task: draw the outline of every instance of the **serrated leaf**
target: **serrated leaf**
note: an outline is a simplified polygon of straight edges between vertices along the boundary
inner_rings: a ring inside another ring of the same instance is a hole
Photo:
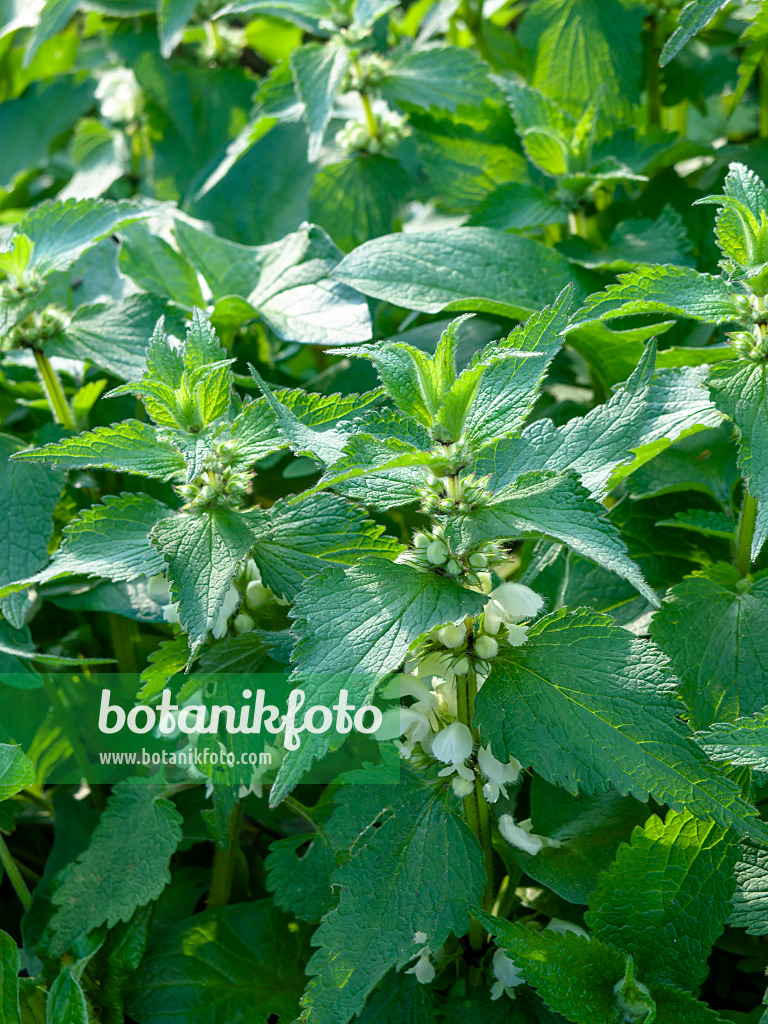
[[[185,635],[181,634],[170,639],[162,641],[158,647],[148,658],[148,665],[141,674],[140,681],[142,685],[137,694],[138,700],[147,701],[161,692],[165,687],[172,676],[183,671],[188,663],[189,655],[188,644]]]
[[[34,784],[36,777],[36,771],[34,765],[19,747],[6,744],[0,744],[0,802],[9,799],[25,788]]]
[[[260,569],[263,582],[279,596],[293,599],[306,578],[326,568],[328,563],[352,565],[362,556],[375,555],[393,559],[402,549],[402,544],[384,534],[384,528],[368,520],[363,512],[342,498],[328,494],[319,494],[303,502],[298,506],[291,506],[279,501],[268,510],[251,510],[243,516],[253,534],[253,548],[251,555]]]
[[[601,791],[610,786],[644,801],[650,796],[676,810],[689,812],[762,842],[766,827],[754,818],[755,810],[741,798],[738,787],[711,767],[679,719],[674,688],[666,673],[666,662],[659,649],[647,641],[638,640],[605,616],[582,609],[573,613],[562,608],[531,626],[526,644],[497,660],[476,701],[475,722],[485,743],[490,742],[496,755],[513,755],[547,779],[572,793]]]
[[[17,225],[16,233],[26,235],[33,243],[33,250],[27,269],[44,277],[55,271],[64,271],[98,241],[114,232],[117,228],[132,221],[149,216],[153,212],[128,201],[116,202],[98,199],[73,200],[46,200],[30,210]]]
[[[147,495],[130,493],[121,495],[106,495],[102,503],[84,511],[65,527],[63,544],[55,553],[49,565],[38,573],[0,589],[0,596],[67,575],[98,576],[115,581],[129,580],[162,572],[165,567],[164,560],[149,544],[149,534],[157,520],[173,514],[171,509]]]
[[[716,407],[733,420],[739,431],[739,455],[738,464],[747,483],[749,493],[757,499],[758,508],[751,546],[751,560],[756,560],[768,535],[768,462],[760,455],[768,445],[768,380],[765,363],[740,360],[712,368],[707,382]]]
[[[615,121],[625,117],[638,101],[642,63],[641,41],[643,12],[635,5],[612,0],[538,0],[526,14],[521,31],[521,43],[535,52],[532,84],[546,95],[578,117],[586,104],[599,94],[601,101],[601,114],[605,119]]]
[[[56,910],[51,921],[52,937],[50,949],[53,955],[61,955],[82,936],[104,923],[109,927],[129,919],[137,908],[157,898],[170,880],[169,861],[181,839],[181,816],[170,801],[161,798],[157,788],[147,784],[127,782],[115,786],[87,848],[69,869],[51,898]]]
[[[144,291],[167,298],[188,309],[203,305],[203,296],[196,273],[189,263],[159,235],[154,234],[141,222],[126,227],[121,233],[122,242],[120,251],[119,264],[121,271],[130,278]]]
[[[286,20],[297,25],[306,31],[315,34],[318,30],[318,21],[332,17],[335,9],[330,0],[232,0],[216,13],[216,19],[229,15],[252,14],[261,14]]]
[[[188,636],[192,652],[203,642],[216,621],[225,594],[232,581],[238,562],[246,556],[253,543],[253,536],[243,517],[228,509],[220,508],[195,514],[183,513],[159,521],[152,530],[151,538],[167,565],[167,574],[174,601],[178,601],[180,621]]]
[[[665,206],[657,220],[643,219],[632,219],[619,222],[611,233],[606,248],[586,252],[579,244],[561,248],[574,262],[589,269],[599,269],[617,271],[627,271],[644,264],[663,264],[681,266],[690,266],[694,263],[691,254],[692,245],[680,214],[670,206]]]
[[[740,858],[735,867],[736,888],[733,897],[733,912],[728,923],[733,927],[746,929],[747,934],[760,936],[768,934],[768,850],[745,844],[740,848]]]
[[[60,497],[62,481],[60,474],[41,466],[9,461],[9,456],[18,448],[15,440],[0,434],[0,592],[12,580],[31,575],[47,562],[47,546],[52,530],[52,516]],[[14,628],[23,626],[28,603],[25,596],[5,598],[0,604],[3,615]]]
[[[611,474],[616,467],[632,460],[632,449],[638,445],[650,419],[648,412],[648,400],[654,369],[655,345],[651,343],[626,385],[604,404],[597,406],[582,417],[575,417],[558,428],[548,419],[537,420],[528,427],[519,438],[503,439],[481,454],[476,467],[477,474],[493,473],[492,486],[496,489],[508,486],[524,473],[536,470],[564,471],[569,469],[578,473],[584,485],[594,497],[601,497],[606,493]],[[666,420],[659,429],[667,430]]]
[[[272,1019],[293,1020],[298,1010],[298,998],[304,982],[302,967],[306,956],[304,932],[290,930],[287,919],[275,909],[270,899],[209,909],[187,919],[165,934],[143,961],[132,983],[127,1012],[145,1024],[230,1024],[241,1021],[265,1024]]]
[[[680,693],[691,715],[694,728],[705,728],[717,721],[727,721],[759,711],[768,703],[768,577],[745,585],[741,584],[738,572],[730,565],[720,563],[692,574],[671,588],[651,625],[651,635],[668,657],[681,680]]]
[[[276,905],[281,909],[309,922],[318,923],[333,906],[335,902],[334,892],[331,886],[331,877],[335,867],[334,853],[324,835],[318,832],[287,837],[272,843],[264,862],[269,890],[273,892]]]
[[[5,1024],[22,1024],[20,1015],[18,974],[19,970],[19,950],[15,941],[4,931],[0,931],[0,1015]]]
[[[713,761],[726,761],[731,765],[745,766],[768,772],[768,713],[760,711],[749,717],[737,717],[734,722],[724,721],[714,722],[704,731],[697,733],[696,738],[699,745]]]
[[[167,304],[157,296],[142,294],[130,296],[117,303],[98,303],[81,307],[76,310],[62,334],[45,343],[46,354],[87,361],[127,381],[140,377],[145,367],[148,340],[158,319],[168,311]]]
[[[470,927],[469,906],[479,900],[486,880],[481,848],[464,822],[448,809],[440,791],[417,784],[397,786],[392,796],[391,814],[333,879],[341,885],[340,904],[324,920],[312,939],[319,947],[306,968],[313,977],[302,1001],[302,1019],[320,1024],[344,1024],[362,1009],[367,995],[390,967],[401,967],[419,951],[413,934],[424,931],[432,949],[441,945],[451,932],[459,938]]]
[[[148,423],[135,420],[127,420],[105,427],[99,427],[83,434],[46,445],[40,449],[26,450],[15,456],[15,460],[37,462],[65,469],[82,468],[103,468],[165,480],[184,473],[185,467],[183,456],[169,445],[158,440],[155,429]]]
[[[733,519],[722,513],[704,509],[692,509],[690,510],[676,512],[672,518],[659,521],[657,525],[683,529],[698,533],[704,536],[718,537],[726,540],[735,541],[736,525]]]
[[[642,828],[635,828],[629,845],[623,843],[612,866],[606,871],[590,898],[590,908],[585,919],[591,934],[633,956],[640,979],[696,990],[707,974],[707,960],[711,947],[721,933],[731,909],[730,900],[734,887],[733,870],[739,849],[732,832],[714,824],[698,820],[689,814],[670,811],[664,820],[653,815]]]
[[[467,436],[472,444],[481,447],[500,437],[511,435],[518,430],[536,400],[549,364],[562,344],[561,334],[567,323],[572,291],[570,287],[565,289],[553,304],[528,319],[499,344],[499,348],[540,353],[540,357],[507,359],[487,368],[480,379],[475,397],[464,427]]]
[[[89,1024],[89,1017],[86,999],[82,988],[76,975],[80,972],[72,965],[65,965],[54,981],[49,991],[46,1003],[46,1024],[57,1024],[57,1022],[66,1020],[68,1024]]]
[[[182,251],[190,261],[203,275],[211,288],[215,300],[233,295],[241,296],[282,340],[333,346],[357,343],[371,338],[370,315],[366,301],[349,287],[330,278],[342,254],[322,228],[312,225],[305,225],[276,242],[261,246],[245,246],[200,231],[180,220],[175,223],[175,233]]]
[[[581,290],[568,261],[559,254],[535,241],[488,228],[450,227],[437,232],[412,232],[388,235],[368,241],[344,258],[333,276],[367,295],[388,301],[403,308],[435,313],[445,310],[469,310],[495,313],[518,319],[526,317],[554,301],[565,286],[573,284],[580,298]]]
[[[691,0],[680,12],[678,27],[672,35],[666,42],[662,50],[659,63],[662,67],[669,63],[692,38],[713,19],[718,12],[728,5],[729,0]]]
[[[454,46],[438,45],[426,45],[395,58],[381,86],[382,95],[391,104],[403,103],[428,108],[439,108],[455,111],[458,106],[481,106],[491,91],[486,68],[480,58],[472,51]]]
[[[379,681],[399,668],[412,643],[423,633],[468,614],[479,614],[486,598],[460,587],[455,581],[380,558],[364,558],[345,571],[334,567],[308,579],[297,595],[292,614],[299,639],[295,654],[294,682],[306,691],[308,701],[333,703],[342,687],[348,689],[350,702],[359,706],[372,696]],[[287,754],[270,798],[276,804],[293,788],[310,765],[340,739],[336,734],[305,735],[300,749]]]
[[[590,323],[641,313],[671,314],[715,324],[724,324],[740,320],[741,315],[722,278],[700,273],[689,268],[660,265],[651,267],[640,267],[626,274],[619,274],[617,282],[590,297],[571,321],[571,330]]]
[[[512,539],[524,533],[537,533],[559,540],[584,557],[626,579],[653,604],[658,603],[655,593],[646,583],[640,570],[630,558],[624,543],[615,527],[605,517],[604,506],[590,498],[586,489],[581,486],[575,473],[531,473],[518,478],[514,485],[498,494],[486,505],[471,513],[450,516],[445,527],[445,536],[452,550],[469,551],[483,541]]]
[[[350,62],[350,53],[343,41],[325,44],[319,43],[308,43],[294,49],[290,56],[290,63],[298,94],[305,106],[305,117],[308,125],[309,139],[308,158],[311,163],[317,161],[326,128],[331,118],[335,101]]]

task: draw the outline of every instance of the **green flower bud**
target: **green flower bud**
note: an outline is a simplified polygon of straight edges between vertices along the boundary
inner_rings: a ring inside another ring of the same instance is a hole
[[[240,612],[235,618],[233,623],[234,629],[237,635],[242,635],[253,630],[255,626],[255,623],[252,617],[245,612]]]
[[[451,624],[441,628],[438,632],[438,638],[443,645],[451,650],[459,647],[466,641],[466,630],[462,625]]]
[[[447,563],[449,556],[449,552],[447,547],[443,541],[436,539],[429,544],[426,550],[428,561],[434,565],[441,565]]]

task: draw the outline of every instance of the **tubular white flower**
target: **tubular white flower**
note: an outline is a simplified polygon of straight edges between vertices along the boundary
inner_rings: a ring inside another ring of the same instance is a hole
[[[528,639],[528,632],[527,627],[522,625],[512,624],[507,628],[508,637],[508,641],[511,646],[516,647],[522,646]]]
[[[494,954],[492,964],[493,971],[496,981],[491,989],[491,999],[495,1000],[505,993],[514,999],[514,988],[525,983],[519,968],[509,956],[501,949],[497,949]]]
[[[555,848],[561,845],[559,841],[533,833],[530,819],[517,823],[512,815],[506,814],[499,818],[499,831],[503,838],[513,846],[530,855],[535,856],[546,846]]]
[[[415,965],[404,972],[407,974],[414,974],[418,982],[422,984],[429,984],[434,980],[436,972],[430,958],[431,951],[427,945],[418,955]]]
[[[268,602],[273,596],[271,591],[258,580],[252,580],[247,585],[245,595],[245,602],[248,608],[253,610]]]
[[[240,601],[240,595],[237,589],[231,584],[224,596],[221,608],[211,631],[214,637],[220,639],[226,634],[227,630],[228,619],[236,609]]]
[[[149,577],[147,588],[148,595],[152,601],[160,605],[171,604],[172,598],[170,588],[164,574],[159,573]]]
[[[104,118],[114,123],[123,123],[133,120],[141,109],[142,91],[132,69],[121,67],[106,70],[100,73],[98,85],[95,92],[95,98],[100,104],[101,112]]]
[[[464,723],[454,722],[437,734],[432,743],[432,753],[435,758],[449,765],[456,765],[462,763],[471,755],[473,747],[473,740],[470,730]]]
[[[483,788],[483,792],[488,802],[495,803],[500,795],[507,796],[506,786],[517,781],[522,770],[522,765],[512,756],[506,764],[501,763],[492,753],[489,746],[479,748],[478,755],[478,765],[482,773],[488,781]]]
[[[491,591],[484,612],[484,631],[496,635],[501,625],[510,626],[534,617],[539,613],[544,603],[540,595],[525,585],[513,582],[505,582]]]
[[[162,610],[164,621],[168,623],[179,623],[180,620],[179,613],[178,603],[170,603],[172,604],[165,605]]]

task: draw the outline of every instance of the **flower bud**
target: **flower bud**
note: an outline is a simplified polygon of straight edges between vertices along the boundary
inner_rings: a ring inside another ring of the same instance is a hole
[[[472,793],[474,789],[474,783],[471,781],[458,776],[457,776],[452,779],[452,788],[455,795],[460,798],[464,798]]]
[[[453,666],[453,670],[456,675],[466,675],[469,671],[469,660],[465,657],[458,660]]]
[[[426,550],[428,561],[434,565],[441,565],[448,561],[449,554],[447,546],[442,540],[433,540],[428,546]]]
[[[253,610],[268,602],[272,593],[260,582],[255,580],[248,583],[245,594],[245,601],[248,608]]]
[[[452,649],[458,648],[465,642],[466,636],[466,630],[462,625],[450,624],[441,628],[438,632],[438,637],[441,643],[446,647]]]
[[[457,576],[462,573],[462,566],[457,560],[452,558],[447,563],[445,567],[446,571],[451,575]]]
[[[413,546],[417,549],[426,549],[432,541],[429,536],[422,532],[418,532],[414,534],[413,541]]]
[[[235,632],[240,635],[250,632],[255,628],[255,623],[252,617],[245,612],[240,612],[235,618],[233,624]]]
[[[483,552],[476,552],[469,556],[468,563],[473,568],[485,568],[488,564],[488,558]]]
[[[498,653],[498,643],[493,637],[485,635],[480,635],[475,642],[475,650],[479,657],[486,660],[494,658]]]

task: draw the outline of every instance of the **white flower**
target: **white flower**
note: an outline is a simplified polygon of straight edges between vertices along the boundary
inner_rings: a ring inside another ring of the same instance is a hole
[[[448,679],[453,677],[453,671],[451,667],[452,657],[445,652],[442,653],[434,652],[426,657],[421,659],[416,662],[414,675],[422,679],[436,677],[443,679]]]
[[[245,612],[242,612],[234,618],[233,626],[236,634],[241,635],[251,632],[255,627],[255,623],[252,617]]]
[[[236,609],[240,601],[240,595],[236,587],[230,584],[224,598],[216,620],[212,628],[212,633],[215,638],[220,639],[226,634],[228,620],[231,615]]]
[[[470,666],[469,661],[466,657],[462,657],[452,665],[453,674],[460,675],[468,674]]]
[[[513,582],[505,582],[490,592],[488,601],[484,610],[484,629],[495,636],[502,624],[507,627],[535,617],[543,606],[543,599],[534,591],[525,585]]]
[[[170,588],[164,574],[158,573],[149,578],[147,586],[147,591],[148,595],[152,601],[158,604],[163,605],[170,603],[172,599]]]
[[[514,647],[518,647],[525,643],[528,639],[527,632],[528,632],[527,627],[522,625],[512,624],[507,629],[509,644]]]
[[[437,774],[444,776],[456,773],[465,780],[474,781],[474,772],[463,763],[471,754],[474,745],[472,735],[468,727],[461,722],[453,722],[435,736],[432,742],[432,756],[448,765]]]
[[[109,121],[116,123],[123,123],[135,119],[141,107],[142,91],[132,70],[121,66],[101,72],[95,95],[100,104],[102,116]]]
[[[429,544],[426,549],[426,555],[429,562],[434,565],[441,565],[447,562],[449,557],[449,552],[445,543],[441,539],[436,539]]]
[[[382,741],[404,736],[406,742],[398,744],[400,756],[407,761],[412,755],[414,747],[418,743],[428,752],[432,732],[432,728],[429,718],[420,712],[410,708],[399,707],[390,709],[384,712],[382,716],[382,723],[376,733],[377,740]]]
[[[556,918],[552,918],[544,930],[549,930],[559,934],[565,934],[569,932],[587,939],[591,938],[585,929],[571,922]]]
[[[415,702],[410,709],[428,715],[435,713],[438,708],[438,697],[423,684],[419,679],[407,674],[400,673],[392,677],[380,693],[386,699],[409,697],[415,698]]]
[[[533,856],[537,855],[545,846],[558,847],[562,844],[558,841],[533,833],[530,819],[516,823],[512,815],[506,814],[499,818],[499,831],[503,838],[513,846]]]
[[[424,943],[423,947],[410,959],[416,959],[416,963],[404,973],[409,974],[414,974],[418,982],[422,984],[428,984],[435,979],[435,969],[430,958],[432,951],[426,942],[428,937],[426,933],[422,931],[418,931],[414,933],[413,941],[418,944]]]
[[[502,949],[497,949],[494,954],[492,964],[494,976],[498,979],[491,988],[491,999],[495,1000],[499,998],[506,992],[510,997],[514,998],[513,988],[525,983],[519,968],[510,957],[506,955]]]
[[[270,601],[273,597],[271,590],[263,585],[260,581],[253,580],[247,584],[245,595],[245,601],[248,608],[253,610]]]
[[[441,715],[450,719],[456,719],[458,716],[458,694],[456,682],[451,672],[451,679],[437,679],[433,681],[434,691],[438,701],[438,709]]]
[[[475,642],[475,650],[479,658],[486,660],[491,659],[498,654],[498,643],[493,637],[485,635],[480,635]]]
[[[522,766],[516,758],[511,757],[506,764],[501,763],[491,752],[489,745],[478,750],[478,765],[481,771],[488,781],[483,788],[483,792],[489,803],[496,803],[500,794],[507,797],[506,785],[516,782],[522,770]]]
[[[170,603],[172,604],[165,605],[162,610],[164,621],[168,623],[179,623],[180,620],[179,613],[178,603]]]

